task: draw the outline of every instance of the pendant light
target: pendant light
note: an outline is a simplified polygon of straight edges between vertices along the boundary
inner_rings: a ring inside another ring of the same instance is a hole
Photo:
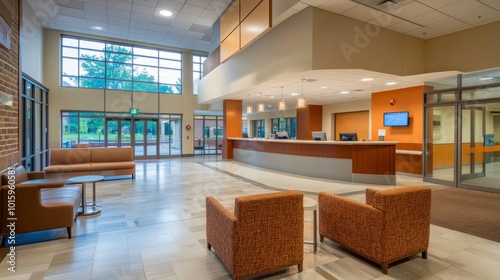
[[[258,112],[264,112],[265,110],[265,106],[262,102],[261,104],[261,97],[262,93],[259,93],[259,100],[260,102],[257,107],[258,108]]]
[[[247,106],[246,110],[247,114],[252,114],[253,112],[253,107],[251,106]],[[248,94],[249,98],[248,98],[250,101],[250,94]]]
[[[305,97],[304,96],[304,83],[305,79],[302,79],[302,96],[297,99],[297,108],[303,108],[307,107],[307,101]]]
[[[278,110],[283,111],[286,109],[286,105],[283,95],[283,87],[282,85],[281,90],[282,99],[283,100],[279,101],[278,108]]]

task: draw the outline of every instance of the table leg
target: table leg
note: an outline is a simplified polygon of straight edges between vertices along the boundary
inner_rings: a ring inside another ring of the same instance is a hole
[[[95,206],[96,206],[96,182],[93,182],[93,200],[92,205]]]
[[[317,250],[317,210],[314,210],[313,213],[314,217],[313,218],[313,234],[314,234],[313,238],[314,254],[316,254]]]
[[[93,198],[92,202],[87,204],[86,193],[86,183],[82,183],[82,189],[83,187],[82,194],[82,210],[80,214],[79,212],[79,215],[84,216],[95,215],[101,212],[101,207],[97,206],[96,199],[96,184],[97,183],[93,182],[92,191],[93,191],[92,198]]]
[[[86,212],[86,184],[84,183],[82,183],[82,214],[85,214]]]

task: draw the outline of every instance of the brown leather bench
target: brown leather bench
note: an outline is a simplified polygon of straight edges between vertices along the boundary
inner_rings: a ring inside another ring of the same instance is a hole
[[[135,163],[133,159],[133,151],[132,147],[115,147],[111,148],[76,148],[50,149],[50,164],[44,170],[48,178],[58,178],[62,180],[66,180],[71,177],[89,175],[117,176],[120,175],[132,175],[133,179],[135,176]]]
[[[82,195],[82,190],[81,186],[68,186],[63,182],[59,182],[46,180],[44,172],[26,172],[23,166],[17,166],[16,168],[7,172],[1,176],[0,206],[0,233],[4,238],[10,236],[12,231],[16,234],[61,228],[66,228],[68,237],[71,238],[71,229],[78,213],[78,208],[80,204]],[[11,230],[9,226],[13,221],[15,228]],[[14,209],[9,209],[9,203],[10,202]],[[16,220],[11,220],[7,218],[16,218]]]

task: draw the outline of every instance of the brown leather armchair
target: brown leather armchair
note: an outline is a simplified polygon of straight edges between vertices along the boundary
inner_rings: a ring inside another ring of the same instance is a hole
[[[318,196],[320,241],[323,242],[325,237],[348,248],[357,253],[381,265],[383,274],[388,274],[388,264],[422,252],[423,259],[427,258],[427,250],[429,245],[430,225],[431,190],[425,187],[405,187],[386,190],[366,189],[366,204],[332,194],[320,192]]]
[[[68,238],[71,238],[71,229],[77,214],[82,192],[81,186],[65,186],[66,182],[59,182],[51,180],[44,181],[45,177],[44,172],[27,172],[23,166],[18,166],[14,169],[15,174],[4,174],[1,176],[0,205],[0,235],[5,236],[10,235],[10,229],[8,226],[12,220],[8,220],[9,217],[15,217],[15,234],[52,229],[61,228],[67,228]],[[15,198],[14,205],[14,211],[9,210],[9,201]],[[34,182],[29,182],[32,180],[37,180]]]
[[[214,248],[221,260],[235,279],[241,279],[245,277],[283,269],[298,264],[298,270],[302,272],[303,258],[304,220],[303,194],[297,191],[284,191],[275,193],[253,195],[236,198],[234,214],[225,209],[214,197],[206,197],[206,204],[207,220],[206,225],[208,249]]]

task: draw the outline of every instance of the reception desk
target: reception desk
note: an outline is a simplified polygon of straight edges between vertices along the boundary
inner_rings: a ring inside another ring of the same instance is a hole
[[[227,138],[228,147],[232,148],[232,159],[247,164],[286,173],[325,179],[359,183],[394,185],[396,180],[395,163],[397,141],[356,141],[352,142],[342,141],[283,140],[275,139]]]

